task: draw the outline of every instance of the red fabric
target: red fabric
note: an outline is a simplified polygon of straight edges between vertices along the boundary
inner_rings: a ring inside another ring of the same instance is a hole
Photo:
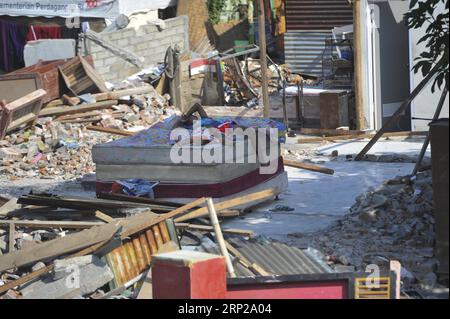
[[[155,198],[196,198],[207,197],[220,198],[236,194],[259,184],[266,182],[272,178],[284,173],[284,166],[282,158],[279,158],[278,171],[273,175],[260,174],[260,170],[258,169],[245,175],[223,183],[209,184],[188,184],[166,183],[160,183],[154,188]],[[121,186],[114,182],[105,182],[97,181],[96,186],[96,190],[97,194],[104,193],[122,193]]]
[[[62,37],[62,28],[58,26],[30,26],[28,30],[28,31],[26,39],[27,41],[31,41],[43,39],[61,39]],[[34,28],[34,32],[33,34],[33,30]]]

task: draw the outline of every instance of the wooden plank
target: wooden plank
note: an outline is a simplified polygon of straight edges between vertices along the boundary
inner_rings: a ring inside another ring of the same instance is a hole
[[[315,165],[298,162],[289,160],[283,159],[284,165],[291,167],[307,170],[321,173],[330,175],[334,175],[335,171],[331,169]]]
[[[60,238],[38,244],[32,247],[4,255],[0,259],[0,272],[34,263],[43,260],[60,256],[64,254],[80,250],[110,239],[120,227],[120,223],[117,224],[111,223],[83,231]]]
[[[177,223],[174,225],[178,228],[183,229],[187,229],[196,231],[213,232],[214,230],[212,226],[205,225],[201,225],[185,223]],[[223,228],[222,231],[224,234],[237,235],[245,236],[250,237],[254,235],[254,232],[250,230],[237,229],[231,228]]]
[[[207,198],[207,204],[211,223],[214,229],[215,237],[220,249],[221,253],[225,258],[227,268],[228,272],[231,277],[236,277],[235,271],[228,251],[225,242],[223,235],[217,215],[213,200],[212,198]]]
[[[118,100],[108,100],[110,101],[97,102],[99,103],[84,104],[76,106],[66,106],[47,108],[40,111],[39,116],[40,117],[58,116],[71,114],[82,113],[109,108],[118,104]]]
[[[95,214],[96,217],[101,220],[107,223],[113,222],[115,219],[110,216],[105,214],[100,211],[96,211]]]
[[[137,134],[139,132],[133,132],[122,130],[110,128],[107,128],[99,126],[89,126],[85,128],[88,130],[116,135],[125,136],[132,136]]]
[[[43,229],[47,228],[54,229],[58,228],[67,229],[88,229],[97,226],[104,225],[104,222],[87,222],[65,221],[36,221],[22,220],[6,221],[0,220],[0,227],[9,227],[14,224],[17,227],[31,228],[38,229]]]
[[[268,199],[277,196],[276,189],[269,189],[263,191],[247,195],[226,201],[215,204],[215,207],[218,212],[227,209],[253,202],[263,199]],[[204,207],[194,211],[190,213],[175,219],[175,222],[182,222],[193,219],[208,216],[208,207]]]
[[[373,133],[366,133],[368,134],[353,135],[331,136],[327,137],[313,138],[303,138],[298,140],[298,143],[302,144],[307,143],[320,143],[326,141],[336,141],[340,140],[359,139],[373,138],[376,135]],[[384,133],[381,137],[407,137],[422,136],[426,136],[426,132],[414,132],[406,131],[404,132],[394,132]]]
[[[156,217],[156,215],[151,213],[144,213],[112,223],[102,225],[60,238],[38,244],[30,248],[4,255],[0,260],[0,272],[10,269],[23,266],[46,259],[55,258],[64,254],[84,249],[88,251],[97,244],[103,244],[111,239],[119,229],[121,229],[120,238],[125,239],[132,235],[156,225],[165,220],[176,216],[204,203],[205,199],[202,198],[177,209],[169,213]]]
[[[10,223],[9,226],[9,246],[8,253],[12,253],[15,249],[15,225],[14,223]]]
[[[322,136],[323,135],[328,136],[357,135],[366,134],[367,132],[360,130],[347,130],[341,129],[343,130],[337,129],[324,129],[306,128],[302,128],[300,132],[303,134],[307,134],[318,135]]]

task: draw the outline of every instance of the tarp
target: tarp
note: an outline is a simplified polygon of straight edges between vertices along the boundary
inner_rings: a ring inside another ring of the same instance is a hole
[[[41,16],[46,17],[82,17],[105,18],[113,19],[120,14],[124,14],[128,15],[134,12],[139,11],[163,9],[176,4],[177,0],[85,0],[0,0],[0,15],[21,16],[37,17]]]

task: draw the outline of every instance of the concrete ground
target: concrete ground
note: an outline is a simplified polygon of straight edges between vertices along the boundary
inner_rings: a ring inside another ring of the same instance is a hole
[[[407,175],[411,173],[414,167],[414,163],[399,163],[361,162],[347,161],[344,155],[356,155],[369,141],[346,141],[342,143],[329,143],[325,145],[311,144],[298,145],[291,139],[286,143],[286,148],[299,152],[306,151],[307,155],[300,156],[300,160],[305,160],[336,170],[333,176],[287,167],[289,176],[289,189],[280,196],[280,200],[254,209],[251,213],[245,214],[241,218],[225,221],[222,226],[254,230],[256,234],[283,241],[287,241],[287,235],[291,233],[308,233],[317,231],[326,227],[341,216],[347,213],[348,209],[355,203],[355,198],[365,192],[371,187],[375,188],[385,181],[394,177]],[[375,155],[405,155],[413,157],[419,154],[424,139],[400,140],[379,141],[369,154]],[[340,156],[336,158],[328,157],[334,150],[338,151]],[[286,206],[290,211],[275,208],[278,206]]]

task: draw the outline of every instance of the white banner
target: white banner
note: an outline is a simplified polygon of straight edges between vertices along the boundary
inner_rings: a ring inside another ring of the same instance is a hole
[[[39,17],[37,16],[52,17],[84,17],[107,18],[116,18],[119,14],[119,0],[0,0],[0,15],[20,16]]]

